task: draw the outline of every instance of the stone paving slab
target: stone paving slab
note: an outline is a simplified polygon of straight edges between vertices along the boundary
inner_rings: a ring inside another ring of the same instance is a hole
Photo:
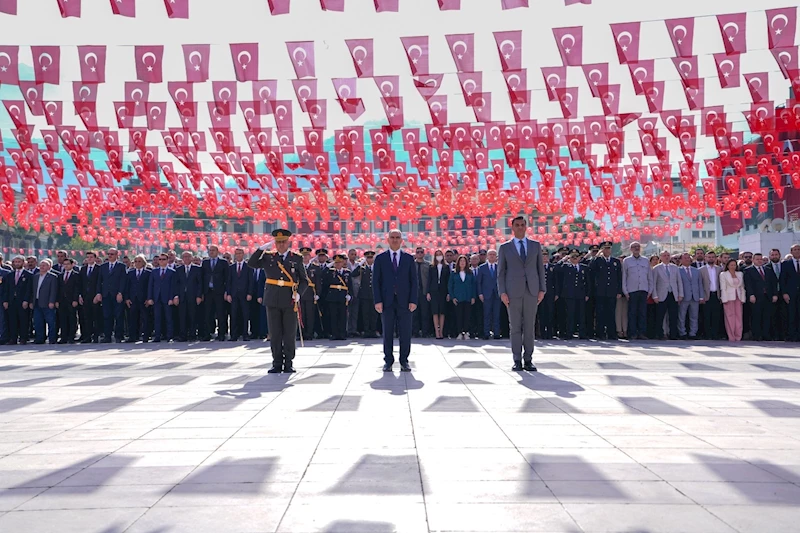
[[[384,374],[379,342],[313,342],[298,350],[295,375],[269,375],[270,351],[264,342],[34,347],[0,348],[0,532],[147,533],[225,531],[264,533],[517,532],[796,532],[800,514],[800,352],[791,344],[549,342],[538,344],[534,357],[539,373],[512,373],[509,347],[502,342],[464,341],[417,342],[412,350],[412,372]]]

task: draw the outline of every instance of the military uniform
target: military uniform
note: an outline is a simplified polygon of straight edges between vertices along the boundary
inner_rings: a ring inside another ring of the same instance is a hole
[[[318,320],[317,303],[317,282],[316,277],[318,269],[310,267],[314,266],[310,262],[306,267],[306,273],[308,280],[308,288],[301,296],[300,303],[303,333],[309,339],[313,338],[316,330],[316,324]],[[302,247],[299,251],[304,258],[310,254],[312,248]]]
[[[345,340],[347,333],[347,308],[352,295],[352,285],[350,277],[350,271],[343,266],[340,270],[333,266],[323,271],[323,275],[321,299],[325,302],[326,312],[329,316],[330,334],[329,339],[334,340]],[[337,255],[336,257],[344,260],[344,256]]]
[[[593,274],[592,265],[595,260],[599,257],[598,253],[600,249],[600,245],[591,245],[589,248],[590,252],[579,262],[587,267],[587,281],[589,289],[587,295],[589,299],[586,303],[585,315],[586,325],[586,336],[590,338],[596,335],[595,319],[596,315],[596,302],[594,293],[591,289],[594,285],[592,278]]]
[[[565,333],[565,338],[570,339],[574,336],[577,325],[577,333],[581,339],[587,338],[585,311],[589,288],[588,280],[589,270],[585,264],[577,264],[567,263],[561,269],[561,284],[559,290],[559,298],[564,300],[566,316]],[[576,250],[572,252],[573,256],[577,256],[578,252]]]
[[[560,298],[555,302],[556,324],[556,335],[562,337],[566,337],[566,307],[565,300]],[[570,251],[569,247],[561,247],[558,251],[562,258],[554,264],[555,284],[555,296],[558,296],[561,286],[561,277],[563,267],[567,264]]]
[[[357,298],[355,299],[357,308],[361,319],[364,337],[369,338],[375,338],[377,329],[378,314],[374,307],[373,281],[374,265],[369,265],[365,262],[354,269],[351,277],[360,279],[360,289]],[[368,251],[364,253],[365,258],[374,257],[375,251]]]
[[[302,295],[309,286],[305,267],[299,254],[289,251],[283,255],[259,249],[249,259],[248,264],[253,268],[263,268],[266,276],[266,285],[264,293],[264,302],[267,308],[267,316],[273,362],[273,366],[269,373],[286,372],[294,372],[292,362],[295,355],[297,326],[297,305],[294,298],[295,294]],[[272,232],[276,240],[288,240],[292,233],[287,230],[279,229]]]
[[[546,290],[545,295],[538,307],[537,316],[539,320],[540,330],[540,338],[545,339],[551,339],[556,335],[555,328],[556,321],[555,310],[555,298],[557,291],[556,284],[557,280],[556,267],[553,263],[548,262],[544,266],[546,285]]]
[[[597,315],[597,336],[602,339],[607,338],[613,340],[617,340],[616,317],[617,298],[622,294],[622,266],[619,260],[610,256],[606,259],[602,254],[593,260],[590,267],[591,275],[591,292],[594,298]],[[611,249],[612,242],[604,242],[601,247]]]
[[[315,287],[314,292],[317,297],[317,312],[314,331],[319,338],[325,338],[329,336],[330,327],[329,324],[329,316],[325,308],[325,303],[321,297],[323,277],[323,273],[328,267],[327,256],[328,252],[325,248],[316,250],[316,260],[311,262],[307,268],[309,279],[313,280]]]

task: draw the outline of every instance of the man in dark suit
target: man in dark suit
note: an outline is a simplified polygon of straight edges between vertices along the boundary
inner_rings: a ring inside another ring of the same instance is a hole
[[[753,266],[744,270],[744,277],[746,297],[752,307],[751,320],[752,341],[767,341],[772,340],[770,336],[771,308],[778,298],[777,291],[778,281],[772,269],[764,266],[764,259],[761,253],[755,252],[753,256]]]
[[[148,305],[154,306],[154,342],[161,342],[162,338],[162,319],[166,322],[166,335],[163,339],[168,341],[173,338],[173,323],[172,308],[176,294],[175,293],[174,277],[175,272],[167,267],[168,255],[162,253],[159,257],[159,266],[151,272],[148,288]]]
[[[203,295],[206,313],[206,326],[203,340],[208,341],[217,332],[216,340],[224,341],[228,331],[227,316],[224,297],[227,284],[229,263],[219,255],[219,248],[212,244],[209,248],[209,258],[205,259],[202,264]]]
[[[33,274],[24,269],[25,261],[22,256],[17,256],[12,261],[12,272],[7,274],[4,283],[5,288],[3,292],[3,306],[8,316],[9,328],[9,339],[8,344],[14,345],[18,343],[27,344],[30,319],[29,317],[33,306]]]
[[[413,336],[427,337],[430,332],[432,320],[429,311],[429,305],[426,297],[428,290],[430,265],[425,259],[425,250],[422,246],[415,248],[415,262],[414,266],[415,272],[419,281],[417,298],[418,306],[412,315],[412,332]]]
[[[61,264],[62,270],[59,279],[57,306],[60,325],[61,338],[59,344],[74,344],[77,327],[77,310],[79,303],[80,290],[81,284],[80,275],[78,271],[74,269],[74,259],[66,257]]]
[[[2,254],[0,254],[0,345],[8,342],[9,335],[8,326],[7,313],[4,306],[1,304],[5,298],[5,292],[8,286],[4,285],[6,280],[6,276],[12,272],[11,268],[4,263]]]
[[[182,264],[175,269],[175,284],[176,300],[172,305],[177,305],[179,321],[177,340],[181,342],[195,341],[198,333],[198,310],[202,301],[203,279],[201,268],[192,264],[193,256],[191,252],[185,251],[181,255]]]
[[[267,332],[267,327],[266,308],[263,303],[265,289],[266,277],[263,268],[252,269],[252,274],[254,282],[254,296],[250,303],[250,338],[261,339],[266,338]]]
[[[384,372],[390,372],[394,363],[393,344],[395,325],[398,324],[400,351],[399,356],[401,371],[407,372],[411,371],[408,361],[411,345],[411,317],[417,307],[418,289],[418,280],[413,266],[414,260],[410,254],[400,251],[403,241],[402,231],[394,229],[389,232],[388,239],[389,249],[376,257],[373,281],[373,292],[376,312],[381,313],[384,350]]]
[[[146,269],[146,261],[144,255],[139,255],[134,258],[133,267],[127,273],[128,280],[126,284],[125,301],[128,311],[129,324],[128,329],[129,336],[125,342],[134,343],[140,340],[148,341],[150,328],[149,324],[148,295],[149,284],[151,272]]]
[[[295,372],[292,362],[295,355],[298,307],[302,295],[309,285],[301,256],[289,251],[291,232],[284,229],[277,229],[272,232],[275,249],[272,253],[265,251],[273,244],[267,243],[261,246],[249,259],[248,264],[253,268],[262,268],[266,275],[264,301],[267,311],[271,350],[273,358],[272,367],[267,373],[291,373]]]
[[[786,303],[781,296],[782,294],[780,284],[778,282],[777,291],[777,298],[775,302],[771,307],[771,333],[770,335],[773,340],[784,341],[787,331],[787,307]],[[782,257],[779,249],[771,249],[769,253],[769,262],[764,265],[767,268],[772,270],[777,280],[781,279],[781,261]]]
[[[517,216],[512,221],[513,238],[500,246],[498,264],[498,288],[502,302],[508,309],[514,371],[537,371],[532,359],[534,347],[534,330],[538,306],[545,296],[546,288],[544,270],[540,243],[525,237],[527,223],[525,217]]]
[[[481,332],[485,340],[489,339],[491,334],[496,337],[500,336],[500,300],[497,281],[497,261],[498,255],[496,250],[492,249],[487,251],[486,257],[487,261],[478,267],[477,282],[477,292],[479,300],[482,302],[483,322],[483,331]]]
[[[253,299],[254,289],[254,281],[252,269],[244,260],[244,250],[238,247],[234,253],[234,262],[229,267],[229,271],[226,292],[226,300],[231,306],[231,333],[230,340],[234,341],[242,337],[245,342],[250,340],[247,328],[249,323],[250,303]]]
[[[800,244],[794,244],[790,250],[792,258],[784,261],[780,269],[781,270],[780,285],[782,297],[788,308],[788,323],[786,340],[790,342],[796,342],[800,341]]]
[[[98,284],[100,268],[96,263],[97,257],[95,251],[90,251],[86,253],[86,263],[82,268],[80,274],[81,285],[79,299],[79,303],[82,307],[82,316],[80,342],[84,343],[99,342],[100,331],[99,324],[101,312],[101,308],[100,304],[95,302],[95,298],[98,292]]]
[[[118,261],[118,249],[110,248],[107,253],[109,261],[100,266],[97,288],[97,293],[94,299],[95,303],[102,304],[104,328],[104,342],[111,342],[112,330],[118,342],[122,342],[124,329],[123,318],[123,297],[126,280],[126,268],[123,263]]]
[[[34,318],[35,344],[45,344],[45,336],[51,344],[55,344],[57,340],[56,317],[56,305],[58,297],[59,280],[57,274],[51,272],[52,262],[48,259],[44,259],[39,265],[39,273],[33,278],[34,304]],[[45,335],[45,325],[47,330],[47,335]]]
[[[590,263],[590,278],[591,282],[590,293],[594,294],[597,327],[596,334],[599,339],[617,340],[616,315],[617,300],[622,297],[622,272],[621,263],[618,259],[611,256],[612,243],[608,241],[601,244],[602,253]]]

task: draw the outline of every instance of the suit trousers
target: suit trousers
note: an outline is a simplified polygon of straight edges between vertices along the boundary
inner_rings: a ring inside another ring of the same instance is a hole
[[[268,328],[270,332],[270,346],[273,359],[273,368],[282,368],[286,366],[290,366],[294,358],[296,350],[297,314],[292,306],[286,307],[267,307],[267,314]]]
[[[371,337],[375,335],[377,330],[377,311],[375,311],[373,299],[362,298],[358,300],[358,304],[361,316],[361,320],[363,328],[363,332],[365,336]]]
[[[412,332],[414,335],[421,334],[422,336],[426,336],[430,334],[432,319],[430,315],[430,302],[428,302],[425,294],[419,291],[418,296],[418,305],[412,315]]]
[[[179,325],[178,337],[182,340],[195,340],[197,335],[198,325],[197,314],[198,306],[194,298],[183,297],[179,301],[178,309]]]
[[[8,329],[6,325],[7,319],[7,312],[2,304],[0,306],[0,344],[5,343],[8,339],[9,334]]]
[[[540,336],[543,339],[551,339],[557,335],[555,327],[556,322],[555,309],[555,298],[553,294],[547,293],[542,301],[538,306],[538,310],[537,315],[539,320]]]
[[[739,299],[723,303],[724,311],[724,319],[729,341],[736,342],[741,341],[742,335],[742,324],[743,306],[741,301]]]
[[[118,341],[122,339],[124,334],[124,303],[118,303],[115,296],[110,296],[102,299],[102,303],[104,327],[105,341],[110,343],[113,330],[115,336]]]
[[[81,339],[84,340],[89,341],[97,338],[100,334],[99,319],[101,316],[102,310],[100,305],[94,303],[90,300],[84,300],[84,303],[82,307],[81,333]]]
[[[798,291],[790,295],[790,300],[787,305],[788,311],[787,341],[800,341],[800,291]]]
[[[772,302],[766,295],[761,295],[756,297],[756,302],[751,305],[751,327],[752,337],[754,341],[770,340],[770,326]]]
[[[470,318],[470,323],[469,332],[472,338],[477,338],[484,335],[484,329],[483,318],[484,314],[483,309],[483,303],[476,297],[475,303],[471,305]]]
[[[228,328],[226,308],[223,291],[216,289],[208,289],[205,294],[206,321],[207,323],[206,335],[213,336],[216,331],[219,338],[224,338],[228,332]]]
[[[45,308],[34,306],[34,320],[35,342],[42,343],[45,341],[45,323],[47,330],[47,336],[51,344],[55,344],[57,339],[56,320],[56,316],[55,309]]]
[[[534,349],[534,331],[538,306],[537,298],[531,294],[526,290],[521,297],[514,297],[509,299],[509,325],[512,351],[512,355],[515,362],[519,362],[523,359],[526,364],[531,362]]]
[[[782,341],[786,338],[788,321],[787,312],[787,306],[781,295],[778,295],[778,301],[770,305],[771,321],[771,331],[770,335],[773,340],[778,340]]]
[[[318,306],[313,298],[301,299],[300,305],[302,321],[302,330],[304,339],[313,339],[315,332],[315,324],[318,319],[319,321]],[[269,329],[267,321],[267,327],[264,333],[268,335]]]
[[[498,294],[491,294],[489,295],[484,295],[484,301],[482,302],[483,320],[483,335],[488,337],[491,331],[496,336],[500,336],[500,308],[501,302]]]
[[[646,335],[647,331],[647,291],[642,290],[629,292],[628,309],[628,338],[631,339],[641,335]]]
[[[710,292],[709,299],[703,306],[705,338],[709,340],[716,340],[720,338],[721,332],[722,310],[722,304],[716,292]]]
[[[688,336],[696,336],[698,329],[699,303],[698,301],[683,300],[679,304],[678,330],[680,336],[686,336],[687,334],[686,324],[687,312],[689,317],[689,323]]]
[[[61,341],[70,343],[74,342],[77,328],[77,308],[72,306],[72,302],[60,302],[58,316],[60,323],[60,327]]]
[[[7,310],[9,325],[9,342],[15,343],[19,342],[23,343],[27,343],[28,339],[28,330],[30,319],[30,308],[23,310],[21,302],[15,302],[11,301]]]
[[[230,325],[231,335],[231,339],[237,339],[240,337],[248,336],[248,329],[250,310],[250,303],[245,296],[233,296],[231,304],[231,320]]]
[[[149,313],[143,302],[139,301],[132,301],[131,306],[128,311],[129,323],[128,327],[129,337],[130,340],[137,341],[144,335],[145,337],[149,335],[149,328],[148,324],[149,320]]]
[[[347,336],[347,317],[348,305],[344,302],[327,302],[326,307],[326,311],[330,318],[330,327],[329,332],[332,339],[337,340],[344,340]]]
[[[605,296],[595,296],[595,307],[597,315],[597,322],[596,335],[601,338],[608,338],[612,339],[617,337],[616,316],[617,297],[613,296],[609,297]]]
[[[400,364],[407,364],[410,353],[411,343],[411,324],[412,314],[407,307],[402,307],[398,304],[396,296],[389,305],[384,302],[381,318],[383,335],[384,355],[385,364],[394,364],[393,345],[393,340],[395,328],[398,328],[399,338],[399,360]]]
[[[664,319],[668,314],[669,320],[669,337],[673,338],[677,338],[678,334],[678,304],[672,292],[670,292],[665,300],[657,302],[656,334],[660,337],[663,332],[660,326],[664,323]]]
[[[579,338],[583,339],[587,337],[586,322],[586,300],[582,298],[563,298],[565,301],[566,318],[565,331],[565,338],[570,339],[574,336],[577,325],[577,331]]]
[[[470,332],[471,305],[469,301],[459,301],[455,308],[456,336]]]
[[[172,306],[160,301],[154,301],[154,338],[161,340],[171,340],[173,336]],[[163,322],[166,326],[166,335],[163,334]]]

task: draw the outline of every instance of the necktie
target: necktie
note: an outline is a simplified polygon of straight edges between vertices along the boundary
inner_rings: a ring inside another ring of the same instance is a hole
[[[19,280],[21,275],[21,271],[18,270],[16,273],[15,285],[16,284],[17,284]]]
[[[237,276],[241,274],[241,263],[238,263],[237,266]]]
[[[765,276],[762,268],[760,266],[759,269],[758,268],[760,274],[763,280],[764,278],[765,280]]]
[[[215,267],[216,263],[216,259],[212,259],[211,262],[211,269],[213,270]]]
[[[495,268],[493,264],[490,264],[490,272],[493,278],[495,277]]]
[[[67,272],[65,273],[64,282],[66,283],[68,281],[69,277],[69,272]]]
[[[796,272],[800,273],[800,260],[795,260],[795,264]]]
[[[691,271],[689,267],[685,267],[690,280],[691,280],[692,276],[691,275]]]
[[[392,256],[393,266],[394,271],[396,272],[398,268],[397,253],[398,252],[392,252]]]
[[[161,268],[161,272],[160,276],[162,280],[165,276],[165,270],[166,270],[165,268]]]
[[[136,275],[138,281],[140,278],[141,271],[137,269],[137,273]]]
[[[522,240],[520,240],[519,243],[519,254],[523,262],[525,262],[527,257],[524,244]]]
[[[417,261],[417,266],[418,286],[418,292],[422,294],[423,288],[422,289],[421,271],[421,263]]]

